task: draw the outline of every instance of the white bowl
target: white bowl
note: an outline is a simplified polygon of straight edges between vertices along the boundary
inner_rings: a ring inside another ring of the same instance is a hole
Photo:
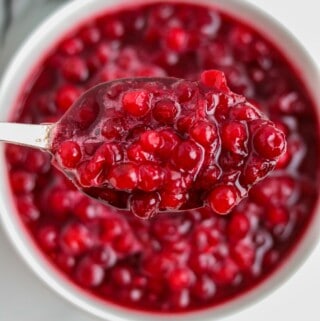
[[[307,258],[318,241],[320,221],[319,201],[316,208],[317,212],[313,217],[303,237],[295,249],[282,265],[266,280],[253,289],[238,297],[219,306],[198,311],[179,314],[161,314],[135,311],[125,308],[94,298],[66,280],[45,258],[36,247],[24,228],[16,212],[12,196],[8,188],[9,184],[3,144],[0,148],[0,176],[2,180],[0,186],[0,213],[4,227],[13,244],[25,261],[42,280],[63,297],[85,311],[109,321],[121,320],[126,321],[146,321],[155,320],[162,321],[164,317],[172,320],[197,321],[214,320],[235,312],[259,300],[275,289],[294,273],[297,269]],[[78,0],[64,5],[47,19],[29,38],[22,46],[13,59],[3,77],[0,90],[0,100],[1,104],[0,117],[2,121],[7,120],[17,98],[19,91],[34,67],[48,49],[52,47],[60,37],[73,27],[90,17],[102,11],[122,4],[128,6],[128,1],[122,0],[90,0],[82,1]],[[271,18],[248,3],[235,0],[195,0],[190,2],[201,3],[212,5],[231,15],[250,23],[274,43],[280,49],[296,68],[317,108],[318,126],[320,122],[320,80],[317,67],[308,54],[290,34],[279,24]]]

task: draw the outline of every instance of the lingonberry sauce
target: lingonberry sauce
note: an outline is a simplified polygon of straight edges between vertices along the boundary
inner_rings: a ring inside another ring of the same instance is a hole
[[[285,151],[286,145],[284,134],[251,104],[247,102],[245,97],[231,92],[226,83],[225,76],[221,71],[210,70],[201,73],[201,81],[189,81],[173,78],[147,78],[123,79],[99,85],[86,92],[57,123],[51,135],[51,151],[54,155],[53,163],[67,175],[85,193],[119,209],[128,209],[138,217],[147,219],[164,211],[188,210],[208,206],[212,209],[212,214],[228,214],[247,195],[250,188],[273,170],[277,161]],[[181,97],[185,89],[193,91],[193,96],[187,101],[181,101]],[[226,164],[222,161],[227,152],[233,165]],[[144,153],[144,157],[134,151],[137,147]],[[121,126],[114,128],[114,122],[121,122]],[[88,140],[95,143],[88,150]],[[118,95],[113,95],[116,87]],[[218,111],[222,108],[226,110],[222,113]],[[191,121],[185,126],[186,119]],[[245,112],[244,117],[238,111]],[[254,169],[255,175],[250,175]]]
[[[286,136],[287,150],[277,163],[276,170],[267,178],[252,188],[248,198],[235,207],[229,216],[214,215],[210,209],[189,211],[183,214],[162,214],[150,220],[142,220],[131,215],[122,215],[81,194],[66,177],[50,165],[50,157],[42,152],[16,146],[7,146],[6,153],[11,187],[19,215],[42,252],[69,280],[98,298],[126,307],[156,312],[181,312],[211,307],[236,297],[257,285],[275,270],[294,248],[310,221],[318,195],[319,185],[317,170],[319,163],[319,139],[314,106],[296,72],[278,50],[253,28],[212,8],[190,4],[161,2],[122,9],[93,18],[64,37],[38,64],[36,76],[29,78],[11,120],[29,123],[56,122],[82,92],[101,82],[124,77],[171,76],[195,81],[203,70],[215,69],[224,71],[231,90],[248,98],[271,119]],[[160,104],[155,117],[161,121],[169,121],[176,110],[171,104]],[[114,119],[111,124],[105,124],[104,133],[108,136],[124,135],[121,119]],[[220,156],[220,166],[232,168],[237,166],[235,149]],[[219,167],[212,166],[206,169],[207,180],[202,183],[209,188],[219,174]],[[131,147],[130,156],[142,160],[148,157],[148,152],[138,144]],[[252,167],[245,172],[248,181],[255,180],[261,161],[255,157]],[[233,125],[223,133],[234,140],[242,135],[242,128]],[[249,118],[253,116],[251,110],[239,108],[233,111],[234,117]],[[192,99],[192,88],[181,86],[181,102]],[[96,153],[96,141],[88,139],[86,146],[87,154]],[[71,166],[80,156],[79,149],[74,145],[69,147],[74,157],[69,161]],[[215,109],[216,117],[222,117],[226,111],[225,104]],[[194,120],[188,118],[180,123],[181,128],[188,128]],[[174,194],[165,201],[172,204],[179,201],[179,194]],[[206,139],[201,133],[206,130],[200,129],[192,132],[199,140]],[[268,132],[262,132],[255,137],[256,143],[264,139]],[[173,145],[175,137],[168,131],[165,137]],[[144,137],[151,150],[155,147],[149,138]],[[267,155],[272,156],[273,150],[261,148]],[[145,179],[144,184],[151,189],[153,183]],[[90,113],[83,113],[83,119],[90,120]],[[144,172],[154,171],[157,176],[156,169],[147,168]],[[136,135],[146,129],[136,128]],[[226,141],[225,148],[233,147]],[[117,96],[117,87],[112,94]]]

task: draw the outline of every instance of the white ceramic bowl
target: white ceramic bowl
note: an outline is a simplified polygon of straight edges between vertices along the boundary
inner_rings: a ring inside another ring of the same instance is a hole
[[[189,321],[196,320],[214,320],[232,313],[262,298],[282,284],[306,259],[318,241],[320,221],[319,202],[316,215],[314,215],[304,236],[288,259],[265,281],[250,291],[224,304],[196,312],[178,314],[158,314],[134,311],[111,304],[94,298],[65,280],[58,271],[56,271],[35,246],[23,227],[17,214],[9,188],[3,145],[0,145],[0,210],[2,221],[6,231],[14,246],[34,272],[49,286],[66,299],[82,309],[104,319],[111,321],[146,321],[155,320],[162,321],[164,317],[168,319]],[[32,69],[47,50],[63,35],[74,26],[89,17],[115,6],[124,5],[129,6],[131,1],[119,0],[88,0],[84,1],[78,0],[67,4],[52,15],[33,33],[16,54],[3,77],[0,90],[0,118],[3,122],[8,119],[9,113],[17,99],[17,94],[29,75]],[[310,96],[316,104],[318,119],[320,119],[320,81],[317,67],[310,57],[293,37],[280,25],[270,17],[246,2],[234,0],[194,0],[193,2],[212,5],[226,12],[250,23],[257,29],[262,31],[265,36],[275,43],[296,68],[305,84]],[[135,5],[133,0],[131,5]]]

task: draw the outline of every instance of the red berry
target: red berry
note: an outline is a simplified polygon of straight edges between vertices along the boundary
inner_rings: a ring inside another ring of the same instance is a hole
[[[123,158],[123,152],[121,148],[118,144],[112,143],[105,143],[99,147],[96,151],[92,160],[90,161],[100,162],[104,163],[106,165],[110,166],[122,160]]]
[[[120,219],[114,218],[107,218],[109,219],[102,220],[99,222],[100,232],[100,238],[103,243],[107,243],[107,244],[113,241],[117,236],[122,236],[125,231],[125,226],[124,222]]]
[[[64,272],[69,273],[73,272],[73,268],[75,267],[76,261],[74,257],[63,252],[60,252],[56,257],[56,261],[58,265]]]
[[[178,291],[189,288],[191,287],[195,280],[195,276],[191,270],[187,268],[176,268],[169,273],[168,278],[168,283],[170,288],[174,291]]]
[[[34,174],[21,170],[15,170],[10,173],[10,180],[11,186],[13,190],[16,194],[24,193],[28,193],[32,191],[34,189],[35,185],[35,178]]]
[[[36,206],[33,199],[30,195],[21,195],[23,196],[18,196],[16,200],[17,204],[17,208],[24,222],[28,223],[37,221],[40,217],[40,212],[38,208]]]
[[[177,146],[173,154],[173,160],[172,158],[173,163],[177,169],[184,171],[191,171],[196,170],[199,166],[202,160],[203,155],[203,151],[202,150],[198,145],[191,141],[184,141]]]
[[[58,89],[56,93],[56,97],[55,98],[56,104],[60,111],[64,113],[66,111],[67,111],[80,95],[80,91],[78,88],[71,85],[66,84]]]
[[[115,165],[110,171],[108,175],[108,179],[110,183],[114,188],[127,191],[136,188],[136,187],[138,183],[138,167],[135,165],[131,163],[122,163],[124,164]]]
[[[162,169],[159,166],[151,164],[143,164],[139,166],[139,177],[138,188],[146,192],[150,192],[159,189],[163,182],[164,177]]]
[[[196,282],[192,290],[192,294],[198,299],[203,300],[208,300],[212,298],[213,298],[217,291],[217,288],[215,284],[211,278],[204,276],[203,276]]]
[[[262,159],[258,157],[252,157],[248,160],[240,179],[242,184],[249,186],[250,186],[256,183],[266,176],[274,167],[274,163],[271,163]]]
[[[163,130],[159,132],[161,137],[161,144],[157,150],[156,152],[160,157],[165,158],[170,156],[172,151],[173,151],[180,141],[180,139],[173,131],[169,130]]]
[[[213,277],[217,284],[222,285],[227,284],[231,285],[235,280],[239,272],[239,269],[235,263],[231,258],[227,258],[224,262],[220,263],[215,269],[213,273]]]
[[[140,218],[147,219],[151,218],[153,216],[157,213],[159,205],[159,197],[157,193],[147,193],[145,194],[136,194],[131,197],[130,202],[130,209],[134,215],[135,215]]]
[[[11,165],[19,165],[24,163],[25,157],[27,153],[25,152],[26,147],[23,147],[18,145],[8,144],[6,147],[6,156]]]
[[[190,131],[190,135],[195,141],[204,146],[207,146],[213,144],[217,139],[218,135],[216,127],[213,123],[211,123],[204,121],[198,121],[191,127]]]
[[[74,210],[74,214],[80,219],[84,221],[92,220],[98,216],[98,210],[97,208],[92,201],[92,200],[87,197],[84,196],[77,201],[73,210]]]
[[[130,269],[123,267],[119,266],[114,268],[111,273],[113,282],[119,286],[128,286],[132,281],[132,272]]]
[[[33,173],[35,173],[42,174],[47,172],[50,168],[50,155],[40,150],[31,150],[27,153],[25,161],[25,168],[29,171]]]
[[[82,259],[76,269],[75,276],[78,282],[83,286],[90,288],[99,286],[102,282],[104,278],[105,273],[103,267],[95,263],[91,260],[90,259],[85,257],[86,258]]]
[[[250,229],[250,223],[248,219],[245,214],[239,213],[233,213],[230,219],[230,221],[228,225],[228,235],[231,240],[238,240],[243,238],[246,236]]]
[[[98,42],[99,41],[101,37],[100,32],[98,28],[91,26],[93,27],[86,27],[81,30],[80,35],[81,38],[83,42],[87,45],[92,45]]]
[[[205,253],[209,253],[211,249],[215,247],[219,244],[221,237],[220,233],[217,229],[212,227],[210,228],[199,226],[194,232],[194,245],[197,249],[197,250],[202,252]],[[203,257],[201,259],[205,258],[205,261],[209,258]],[[212,263],[210,261],[205,264],[210,263]]]
[[[255,108],[251,107],[246,104],[240,104],[230,109],[230,116],[236,120],[241,121],[243,121],[254,120],[259,118],[259,112]]]
[[[103,267],[104,268],[109,268],[115,265],[117,261],[117,256],[113,249],[109,246],[106,246],[98,248],[92,250],[90,254],[91,259],[97,264]]]
[[[125,256],[130,255],[136,254],[141,251],[140,245],[133,234],[131,233],[127,233],[124,235],[117,236],[113,243],[113,248],[118,252],[120,256],[123,255]]]
[[[108,139],[112,140],[121,138],[122,133],[123,135],[124,129],[124,125],[123,121],[119,118],[109,118],[102,126],[101,130],[101,134]]]
[[[63,65],[62,72],[62,73],[64,77],[67,81],[76,82],[82,82],[86,81],[89,76],[89,71],[85,63],[81,58],[77,57],[72,57],[67,59],[66,59]]]
[[[60,46],[60,51],[65,54],[70,56],[78,54],[82,51],[84,47],[82,42],[81,39],[75,38],[70,38],[63,41]]]
[[[266,213],[266,217],[268,224],[269,222],[271,226],[284,225],[285,225],[288,223],[289,219],[289,215],[286,209],[281,207],[271,206],[267,209]]]
[[[182,52],[186,49],[188,42],[188,33],[183,29],[179,27],[173,27],[168,30],[166,34],[165,43],[168,48],[173,51],[178,52]]]
[[[181,291],[171,292],[170,298],[169,299],[170,303],[174,310],[178,309],[179,310],[185,309],[186,307],[190,305],[190,295],[188,290],[183,290]]]
[[[163,210],[176,210],[178,209],[185,203],[187,199],[187,195],[183,193],[179,194],[172,194],[169,192],[168,192],[165,191],[161,193],[161,198],[160,205],[159,207]]]
[[[241,269],[246,270],[253,268],[253,266],[255,259],[255,251],[252,245],[247,244],[243,242],[238,242],[231,250],[231,255],[232,257]]]
[[[293,177],[289,176],[284,176],[280,175],[282,176],[269,177],[265,179],[260,183],[252,188],[251,193],[252,199],[260,205],[264,207],[271,205],[278,207],[286,206],[295,196],[297,192],[297,186],[295,181]]]
[[[58,244],[57,242],[58,240],[58,231],[56,227],[52,225],[47,225],[43,226],[39,229],[37,234],[41,247],[45,249],[47,251],[55,250]]]
[[[110,45],[111,44],[105,43],[100,43],[97,47],[95,51],[95,56],[98,61],[98,65],[102,65],[105,64],[112,58],[113,54],[113,50]]]
[[[202,72],[201,76],[201,80],[206,86],[220,90],[223,92],[230,92],[230,90],[227,84],[226,78],[224,73],[218,70],[208,70],[210,71],[206,71]]]
[[[95,121],[96,120],[99,113],[99,105],[95,102],[94,101],[92,97],[88,99],[84,98],[77,101],[77,112],[74,116],[74,120],[80,129],[83,130],[88,129]]]
[[[238,193],[235,187],[226,185],[222,185],[213,189],[210,193],[208,197],[208,203],[210,207],[215,213],[223,215],[229,213],[233,207],[237,204],[238,200]]]
[[[110,18],[105,21],[103,29],[104,35],[112,39],[114,39],[121,38],[125,33],[124,25],[123,25],[121,21],[114,19],[110,19]]]
[[[138,143],[134,143],[128,147],[127,150],[127,155],[129,160],[133,161],[142,162],[150,159],[150,154],[143,150],[142,145]]]
[[[55,218],[60,219],[64,218],[69,214],[71,207],[71,201],[69,195],[69,194],[65,189],[59,188],[55,187],[57,188],[54,188],[50,189],[49,193],[48,198],[46,201],[45,206]]]
[[[246,126],[239,122],[228,122],[223,125],[221,129],[221,141],[223,148],[236,154],[245,155],[247,152],[247,142],[248,136]]]
[[[93,245],[93,241],[92,236],[86,226],[79,223],[70,223],[69,225],[65,226],[61,233],[60,238],[60,244],[64,252],[71,255],[79,255],[87,250]]]
[[[174,121],[178,113],[178,108],[177,103],[171,100],[167,99],[162,99],[157,102],[154,107],[152,111],[153,117],[159,122],[165,124],[172,124]]]
[[[148,152],[153,152],[155,151],[161,146],[162,142],[161,135],[156,131],[146,131],[141,135],[140,140],[140,142],[142,149]]]
[[[80,147],[76,142],[70,141],[66,141],[62,142],[58,149],[57,153],[58,161],[60,162],[62,167],[69,168],[75,168],[81,159],[82,155]]]
[[[190,257],[190,266],[193,270],[193,271],[199,275],[203,273],[207,273],[212,272],[213,269],[217,263],[216,259],[212,254],[208,252],[203,252],[205,253],[194,253],[194,255]],[[215,246],[217,245],[216,243]]]
[[[182,80],[178,82],[175,88],[177,93],[178,97],[180,103],[184,103],[190,101],[194,96],[198,89],[193,82],[185,80]]]
[[[144,90],[130,90],[132,91],[128,91],[123,95],[122,102],[123,108],[126,112],[135,117],[141,117],[147,114],[151,108],[150,101],[151,96],[150,96],[149,92],[148,92]]]
[[[218,180],[222,174],[222,172],[220,168],[216,165],[210,165],[212,166],[208,166],[203,173],[202,173],[197,182],[203,189],[208,190],[212,188],[218,181]]]
[[[272,125],[267,125],[261,127],[257,132],[254,137],[253,143],[256,150],[261,156],[271,159],[281,156],[285,150],[286,146],[285,138],[284,134]]]

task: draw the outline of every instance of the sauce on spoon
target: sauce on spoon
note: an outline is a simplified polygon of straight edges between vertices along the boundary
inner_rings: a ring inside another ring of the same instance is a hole
[[[96,86],[82,95],[54,127],[51,134],[52,151],[55,166],[64,171],[77,187],[87,194],[114,207],[129,210],[140,218],[149,218],[160,212],[185,210],[208,206],[217,214],[228,214],[247,194],[249,189],[274,169],[277,161],[286,149],[284,134],[243,96],[234,93],[229,90],[223,73],[215,70],[202,72],[201,81],[190,81],[174,78],[150,78],[122,79]]]

